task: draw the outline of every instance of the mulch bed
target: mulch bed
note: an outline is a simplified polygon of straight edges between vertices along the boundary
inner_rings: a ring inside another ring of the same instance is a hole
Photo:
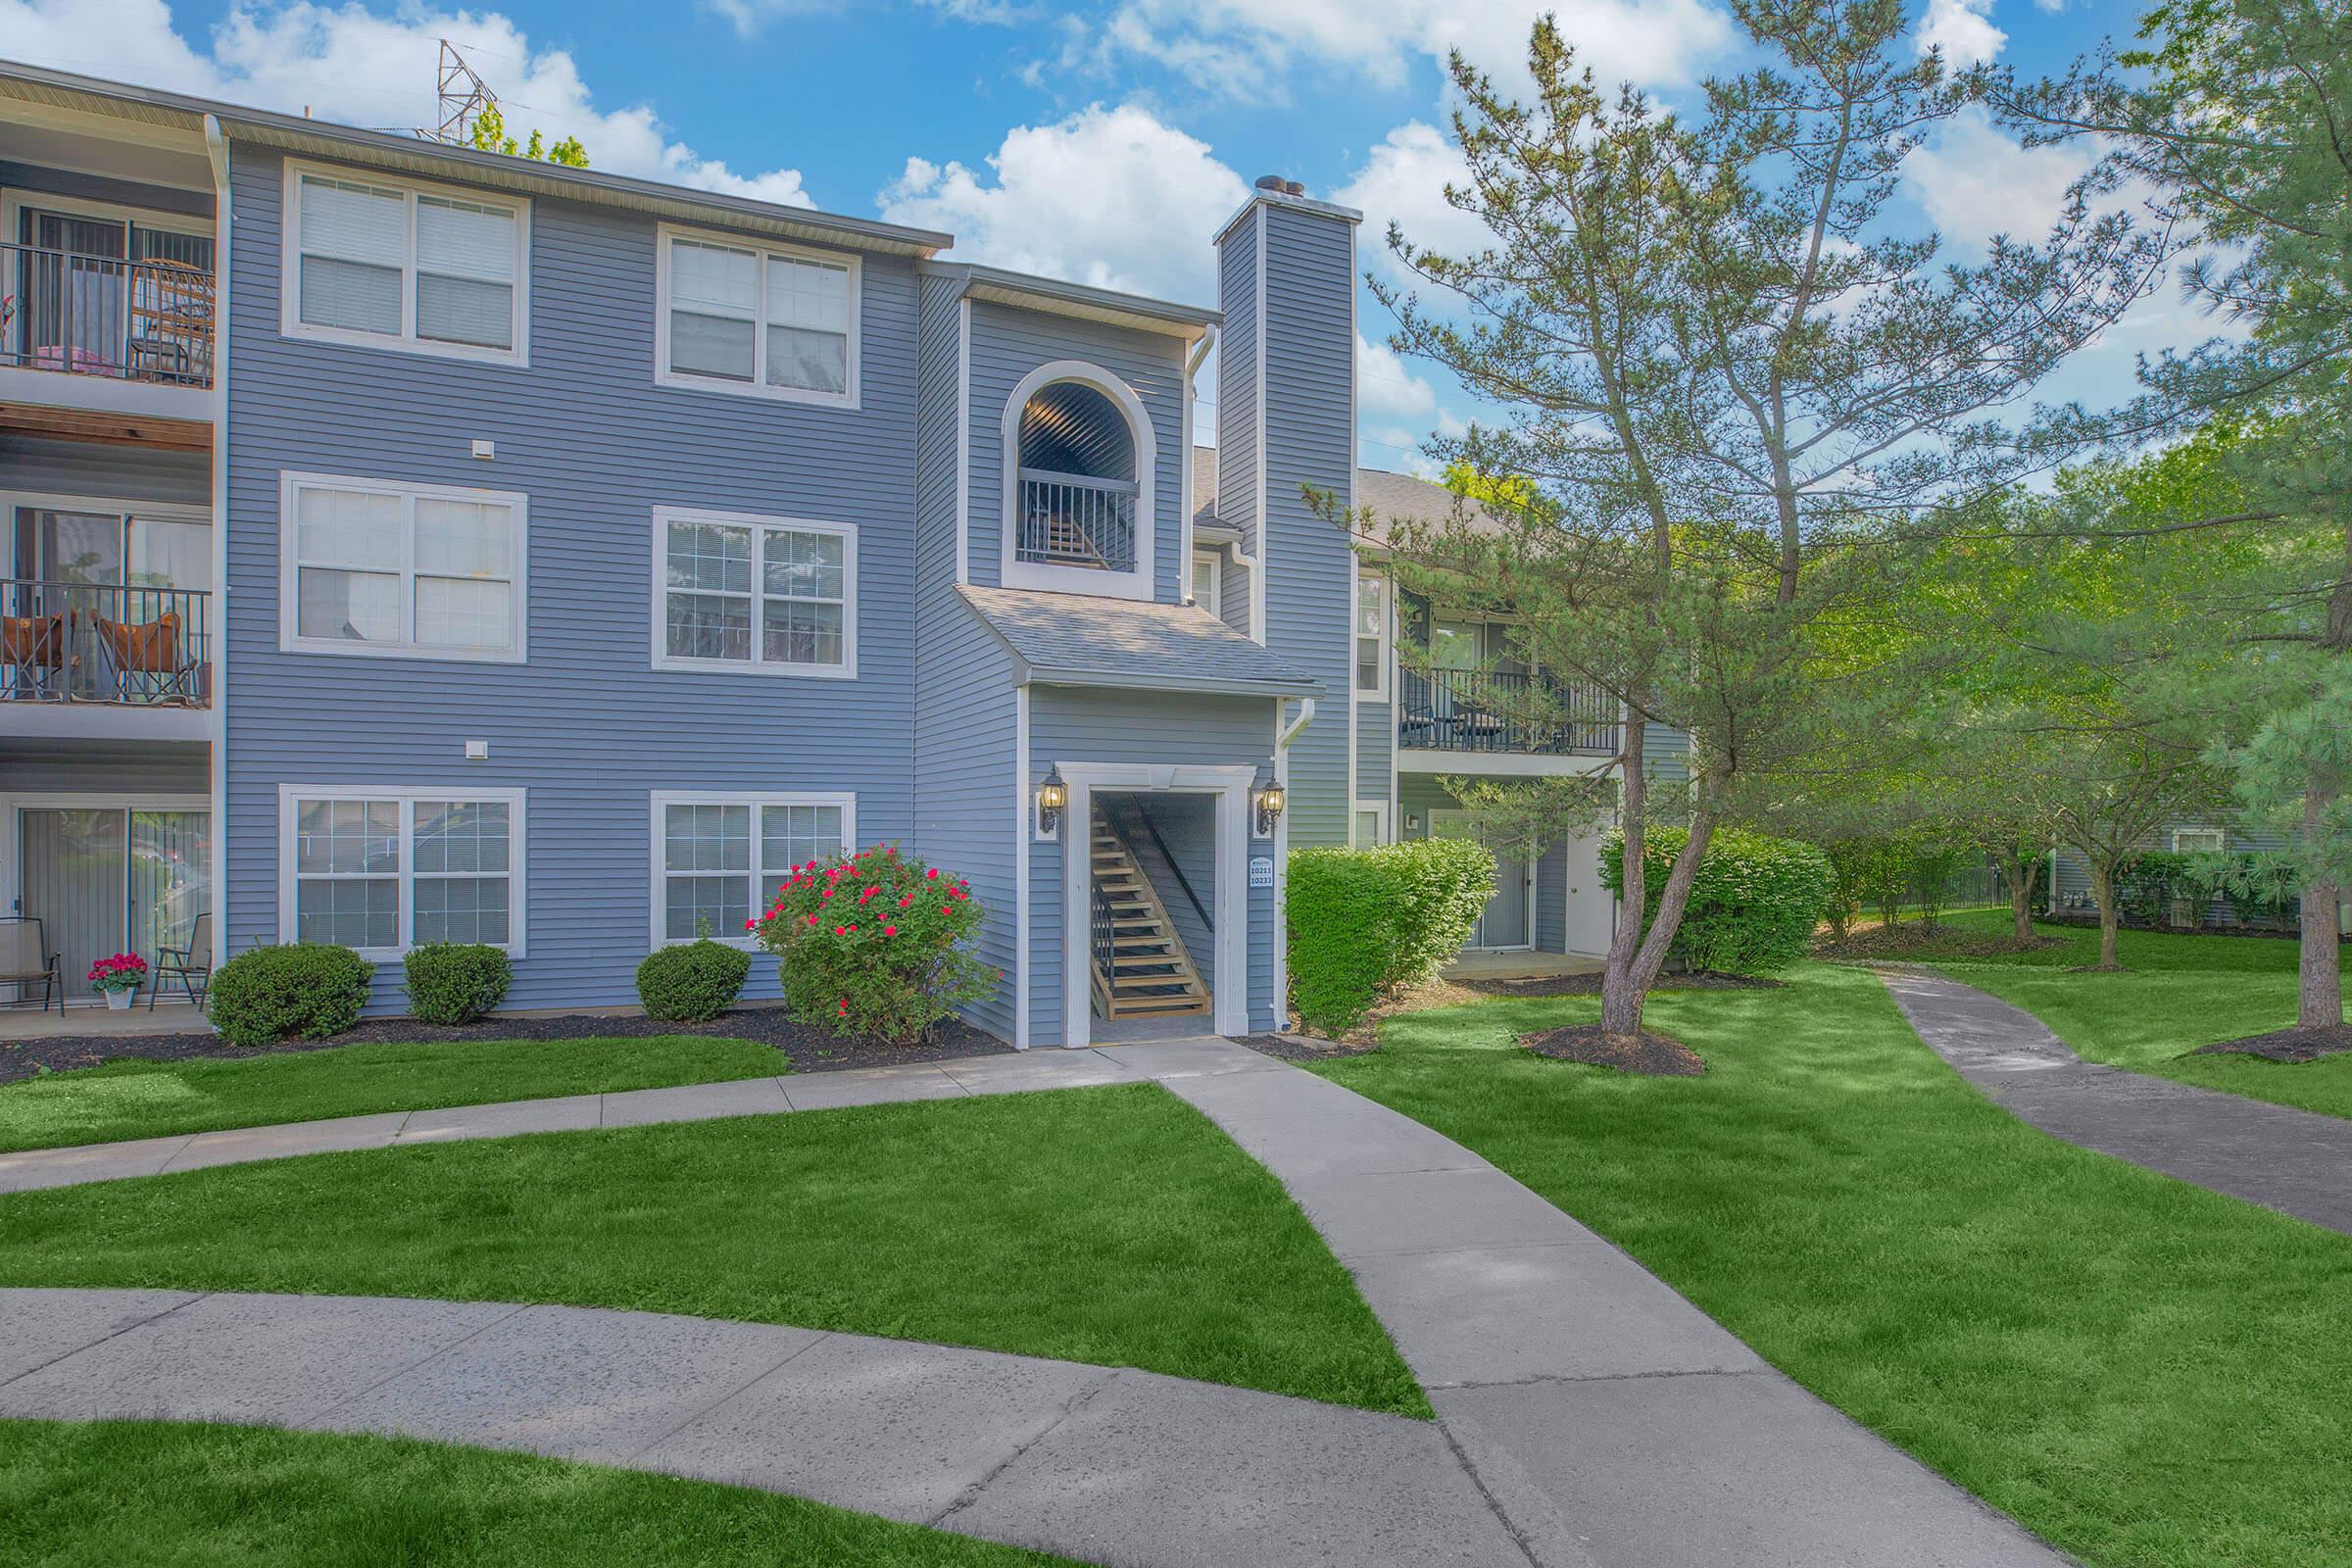
[[[2277,1062],[2294,1064],[2312,1061],[2329,1055],[2352,1052],[2352,1024],[2290,1028],[2196,1048],[2190,1054],[2238,1054],[2255,1055]]]
[[[793,1022],[783,1006],[738,1008],[705,1023],[668,1022],[636,1015],[565,1014],[539,1017],[496,1016],[464,1026],[434,1026],[396,1016],[366,1018],[352,1030],[324,1040],[296,1040],[259,1048],[233,1047],[209,1034],[166,1034],[115,1037],[52,1037],[0,1043],[0,1083],[32,1076],[39,1070],[63,1071],[124,1058],[159,1061],[241,1059],[372,1043],[446,1042],[692,1036],[755,1041],[780,1048],[799,1073],[883,1066],[1009,1053],[1011,1046],[956,1018],[945,1020],[925,1041],[905,1047],[870,1038],[847,1038]]]
[[[1377,1049],[1376,1044],[1346,1041],[1326,1041],[1296,1034],[1274,1033],[1239,1037],[1239,1043],[1267,1055],[1292,1063],[1310,1063],[1366,1054]]]
[[[1520,1036],[1519,1044],[1532,1053],[1551,1058],[1609,1068],[1640,1076],[1701,1076],[1707,1071],[1703,1059],[1681,1042],[1646,1029],[1631,1039],[1607,1035],[1596,1023],[1544,1030]]]
[[[1908,923],[1891,928],[1880,927],[1852,932],[1845,940],[1818,939],[1812,949],[1814,956],[1827,959],[1877,959],[1909,957],[1929,949],[1939,958],[1993,958],[2065,946],[2064,938],[2035,937],[2021,939],[2013,935],[1971,932],[1948,926],[1930,927]]]

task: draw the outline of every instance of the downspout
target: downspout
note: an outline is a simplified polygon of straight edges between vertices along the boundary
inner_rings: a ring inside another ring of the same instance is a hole
[[[211,858],[208,906],[212,918],[213,962],[219,963],[232,954],[224,908],[228,857],[225,745],[229,616],[227,479],[231,297],[233,268],[232,216],[227,144],[218,117],[208,113],[204,118],[204,135],[215,187],[215,253],[211,503],[214,608],[211,635],[211,734],[209,771]]]
[[[1185,373],[1185,398],[1182,420],[1182,466],[1180,471],[1180,516],[1179,602],[1192,602],[1194,521],[1198,501],[1195,491],[1195,414],[1198,374],[1216,341],[1216,327],[1208,325],[1188,359]]]
[[[1312,721],[1316,712],[1316,700],[1308,697],[1300,699],[1301,706],[1298,716],[1278,734],[1276,745],[1278,757],[1278,769],[1286,764],[1282,756],[1298,737]]]
[[[1288,1026],[1287,992],[1287,858],[1290,811],[1286,808],[1274,825],[1274,858],[1276,873],[1273,880],[1272,959],[1274,1027],[1278,1032]],[[1285,726],[1280,720],[1281,707],[1277,706],[1278,723],[1273,763],[1275,783],[1288,795],[1288,749],[1312,721],[1316,711],[1315,698],[1301,698],[1298,715]]]

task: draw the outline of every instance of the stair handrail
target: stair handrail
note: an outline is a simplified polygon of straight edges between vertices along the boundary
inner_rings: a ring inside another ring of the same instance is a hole
[[[1203,926],[1213,937],[1216,925],[1184,872],[1180,863],[1167,847],[1148,808],[1139,805],[1132,808],[1166,864],[1173,874],[1201,920]]]

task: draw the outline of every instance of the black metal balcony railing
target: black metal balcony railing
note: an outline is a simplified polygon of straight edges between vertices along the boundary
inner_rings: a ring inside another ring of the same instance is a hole
[[[1558,710],[1558,721],[1531,721],[1531,677],[1524,673],[1440,670],[1424,674],[1399,669],[1397,701],[1398,742],[1404,748],[1465,752],[1614,756],[1622,746],[1619,703],[1599,688],[1547,681],[1549,707]]]
[[[1022,563],[1125,572],[1135,569],[1135,483],[1025,468],[1019,474],[1020,510],[1014,558]]]
[[[0,366],[195,387],[211,386],[214,355],[215,278],[210,270],[172,261],[131,261],[0,241]]]
[[[195,590],[0,578],[0,703],[61,703],[205,708],[210,706],[212,658],[211,594]]]

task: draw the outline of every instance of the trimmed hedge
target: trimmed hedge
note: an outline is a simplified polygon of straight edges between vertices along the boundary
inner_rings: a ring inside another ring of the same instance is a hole
[[[1764,974],[1787,968],[1806,956],[1809,941],[1837,880],[1828,857],[1815,845],[1734,829],[1717,829],[1711,837],[1693,882],[1684,917],[1669,951],[1669,958],[1689,968],[1736,974]],[[1655,826],[1644,835],[1644,930],[1653,918],[1674,860],[1689,840],[1686,828]],[[1601,859],[1606,886],[1623,897],[1623,836],[1613,832],[1604,843]]]
[[[471,1022],[492,1011],[505,997],[512,978],[511,961],[505,953],[487,944],[434,943],[413,948],[405,956],[404,967],[412,1016],[422,1022],[440,1025],[459,1025]]]
[[[326,944],[297,943],[250,950],[222,962],[213,977],[207,999],[207,1014],[220,1037],[233,1046],[265,1046],[285,1038],[323,1039],[352,1028],[360,1018],[375,968],[350,948]]]
[[[1469,840],[1434,839],[1361,849],[1301,849],[1289,855],[1287,903],[1289,998],[1303,1025],[1334,1037],[1355,1027],[1381,996],[1427,980],[1460,951],[1494,890],[1494,860],[1490,851]]]
[[[643,960],[636,971],[635,986],[647,1017],[698,1023],[719,1015],[735,1002],[748,978],[752,961],[750,953],[705,937],[694,942],[662,948]]]

